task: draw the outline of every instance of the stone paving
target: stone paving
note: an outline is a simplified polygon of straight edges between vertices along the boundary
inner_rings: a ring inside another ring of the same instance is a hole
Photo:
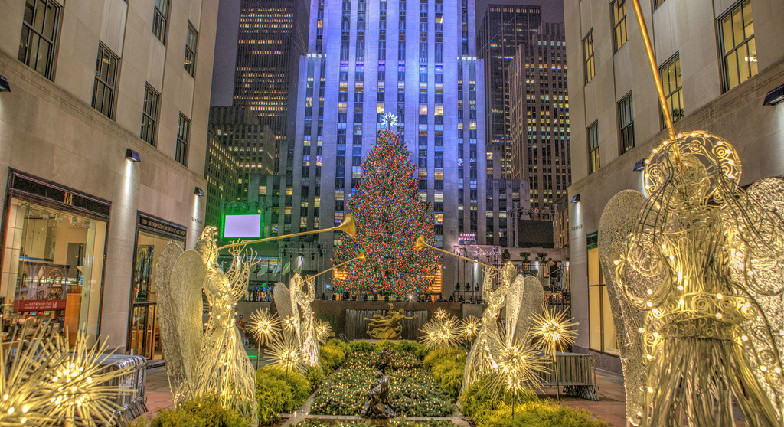
[[[562,397],[563,404],[576,408],[587,410],[613,427],[625,427],[625,392],[622,376],[596,369],[596,377],[599,400],[593,401],[570,397]],[[146,386],[147,405],[148,413],[144,416],[153,417],[160,409],[172,407],[172,399],[167,380],[164,367],[156,367],[147,369]],[[351,419],[351,417],[317,416],[309,415],[310,407],[312,400],[312,395],[301,408],[291,414],[281,427],[289,427],[306,418],[333,419]],[[412,420],[449,420],[462,427],[469,427],[465,419],[456,414],[457,416],[442,418],[408,418]],[[545,397],[555,400],[556,397],[553,390],[553,394],[546,394]]]

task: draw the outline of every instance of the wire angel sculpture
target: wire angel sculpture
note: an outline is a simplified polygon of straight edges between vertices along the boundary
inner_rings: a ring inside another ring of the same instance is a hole
[[[483,299],[489,303],[483,313],[479,330],[468,354],[464,374],[462,393],[483,374],[494,371],[498,365],[498,358],[503,348],[512,346],[527,339],[533,316],[540,311],[544,301],[544,289],[536,277],[518,275],[515,267],[509,262],[501,271],[501,282],[494,291],[492,284],[496,275],[487,269],[482,289]],[[499,320],[502,310],[506,311],[503,328],[499,327]]]
[[[315,297],[315,281],[311,279],[304,279],[300,274],[295,274],[290,280],[288,288],[282,283],[277,283],[273,291],[273,295],[277,311],[283,320],[284,331],[299,348],[302,362],[308,366],[313,367],[320,365],[319,340],[315,316],[311,304]]]
[[[217,396],[224,407],[236,410],[253,423],[256,423],[255,372],[244,348],[234,317],[236,302],[247,293],[247,280],[254,263],[244,261],[245,257],[241,249],[232,250],[233,261],[229,270],[224,274],[217,262],[217,248],[214,228],[206,227],[193,250],[183,252],[177,245],[169,244],[160,257],[156,266],[153,281],[158,297],[159,322],[168,378],[176,404],[191,399],[207,396]],[[203,305],[202,291],[210,306],[210,316],[205,326],[202,322]]]
[[[630,189],[617,194],[607,203],[599,224],[600,257],[608,282],[608,290],[620,345],[621,359],[626,382],[627,422],[642,426],[733,426],[732,403],[735,399],[749,426],[782,426],[784,383],[781,370],[784,343],[784,178],[765,178],[744,189],[739,186],[741,165],[737,152],[728,142],[700,130],[665,142],[652,152],[646,167],[646,196]]]

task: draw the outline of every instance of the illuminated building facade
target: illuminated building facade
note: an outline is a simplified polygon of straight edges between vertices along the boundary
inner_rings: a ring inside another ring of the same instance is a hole
[[[530,192],[530,217],[535,220],[554,220],[555,204],[558,199],[566,197],[567,189],[570,184],[569,131],[569,109],[566,78],[567,74],[566,51],[563,23],[543,23],[540,31],[532,35],[529,43],[518,45],[514,59],[509,67],[510,97],[512,176],[517,179],[527,179]]]
[[[222,201],[229,201],[238,200],[241,195],[241,181],[238,164],[224,137],[223,130],[214,133],[209,131],[208,138],[204,176],[207,183],[205,211],[205,225],[220,226],[221,210]]]
[[[382,116],[387,113],[396,114],[398,123],[396,127],[418,168],[420,197],[431,204],[436,220],[437,245],[448,249],[457,244],[460,233],[473,235],[479,243],[485,242],[485,124],[483,63],[476,56],[474,0],[313,0],[311,5],[308,52],[300,61],[300,81],[297,99],[296,131],[286,171],[282,170],[277,183],[270,181],[262,187],[272,197],[286,197],[286,212],[281,212],[279,230],[294,231],[328,227],[343,221],[346,213],[346,202],[361,181],[361,164],[375,144]],[[456,264],[453,259],[444,258],[443,295],[451,295],[456,283]],[[330,232],[318,236],[321,247],[331,251],[335,238]]]
[[[300,0],[242,0],[240,4],[239,29],[237,43],[237,55],[235,75],[233,106],[246,108],[258,116],[261,128],[270,127],[276,142],[275,146],[284,142],[289,130],[289,122],[290,96],[296,93],[297,71],[298,58],[304,53],[304,42],[301,29],[305,27],[307,9]],[[265,157],[260,154],[258,145],[232,147],[245,180],[252,173],[262,173],[264,166]],[[274,149],[270,154],[275,158],[277,154]]]

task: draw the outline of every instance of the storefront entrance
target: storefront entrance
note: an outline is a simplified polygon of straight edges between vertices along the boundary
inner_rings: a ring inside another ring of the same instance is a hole
[[[104,253],[109,212],[109,203],[12,170],[10,174],[4,235],[4,243],[0,296],[4,296],[3,313],[3,332],[23,326],[32,326],[42,321],[52,322],[61,330],[65,330],[72,345],[75,341],[77,333],[82,332],[93,338],[97,336],[100,311]]]
[[[137,217],[137,231],[131,294],[131,306],[129,322],[128,350],[150,359],[162,359],[162,352],[157,315],[157,300],[155,291],[152,284],[152,279],[157,258],[171,241],[183,248],[185,240],[186,231],[185,227],[167,222],[140,212]]]

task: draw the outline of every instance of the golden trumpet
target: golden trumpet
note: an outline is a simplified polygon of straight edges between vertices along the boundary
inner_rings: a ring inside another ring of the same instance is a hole
[[[427,243],[423,235],[420,235],[417,239],[415,244],[414,249],[418,251],[423,249],[427,247],[428,248],[436,250],[448,255],[456,257],[473,263],[481,265],[487,268],[492,269],[496,271],[500,271],[500,269],[473,259],[467,258],[436,247],[431,245]]]
[[[242,246],[254,243],[259,243],[296,237],[313,234],[317,234],[332,231],[342,231],[352,238],[356,235],[356,224],[352,215],[348,214],[340,225],[320,230],[313,230],[302,232],[279,236],[275,236],[261,239],[243,241],[229,244],[219,247],[218,250]]]

